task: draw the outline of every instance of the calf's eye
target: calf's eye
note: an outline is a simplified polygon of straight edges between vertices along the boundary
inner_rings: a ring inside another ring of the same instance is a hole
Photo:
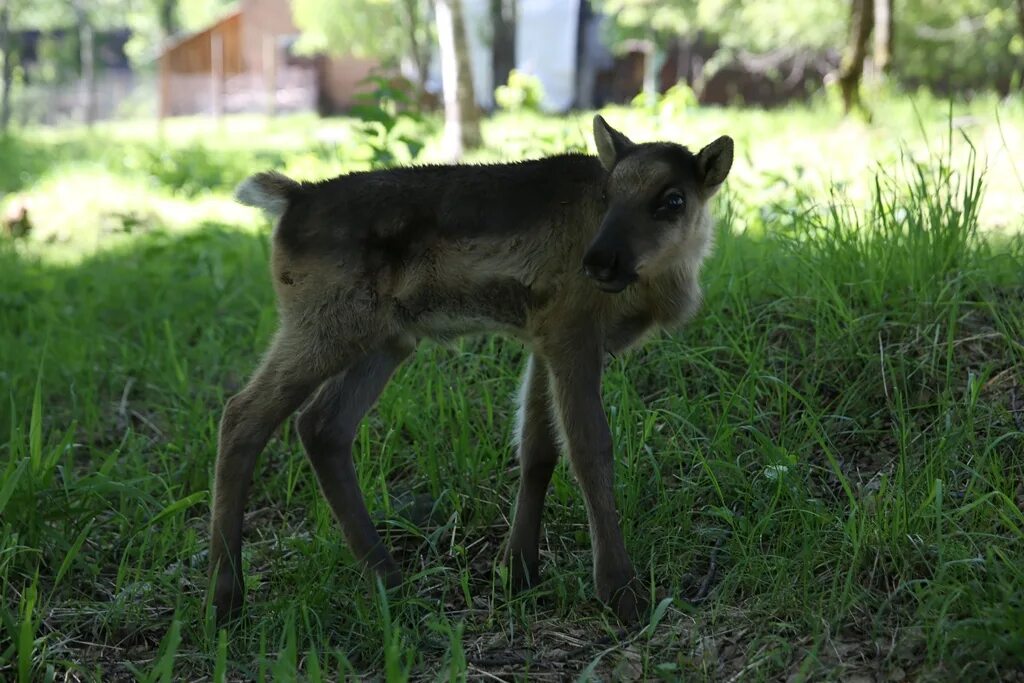
[[[662,200],[662,208],[669,211],[677,212],[683,208],[685,203],[683,195],[677,191],[669,191],[664,196]]]
[[[665,192],[658,200],[653,210],[653,218],[661,220],[671,220],[685,208],[685,200],[683,195],[679,190],[671,189]]]

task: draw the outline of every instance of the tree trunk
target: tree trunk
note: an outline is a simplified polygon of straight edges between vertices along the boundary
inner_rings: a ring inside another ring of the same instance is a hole
[[[218,30],[214,30],[210,36],[211,62],[211,107],[213,116],[218,122],[222,121],[224,113],[224,97],[225,67],[224,60],[225,56],[223,34]]]
[[[855,106],[860,107],[860,87],[867,47],[867,42],[872,30],[874,19],[874,7],[873,0],[851,0],[851,14],[848,37],[842,60],[838,81],[843,100],[844,114],[849,114]]]
[[[888,76],[891,69],[893,46],[894,25],[893,0],[874,0],[875,25],[874,44],[874,58],[875,66],[881,74]],[[1024,3],[1024,0],[1018,1]]]
[[[1023,39],[1024,37],[1024,0],[1017,0],[1017,12],[1020,34]],[[1024,90],[1024,65],[1022,65],[1019,74],[1018,87]]]
[[[422,22],[426,19],[421,11],[421,0],[400,0],[402,19],[409,43],[409,47],[412,59],[416,69],[416,78],[414,98],[417,106],[422,106],[422,101],[429,72],[430,50],[430,39],[424,39]]]
[[[575,103],[577,107],[587,110],[595,108],[597,98],[598,56],[600,52],[600,46],[595,45],[600,18],[596,16],[590,2],[586,0],[581,0],[580,5],[577,36],[577,75]]]
[[[480,128],[480,113],[476,104],[467,42],[460,0],[437,0],[436,14],[441,56],[445,112],[445,151],[451,159],[459,159],[465,151],[480,147],[482,143]]]
[[[2,69],[0,69],[0,134],[6,134],[10,120],[10,95],[13,78],[14,54],[14,41],[10,32],[10,5],[5,1],[0,9],[0,56],[3,60]]]
[[[1024,37],[1024,0],[1017,0],[1018,20],[1020,32],[1021,36]]]
[[[78,0],[75,4],[75,11],[78,28],[80,52],[80,77],[82,121],[91,127],[95,117],[95,73],[94,50],[94,32],[86,10],[84,0]]]
[[[493,85],[498,86],[507,83],[509,76],[515,65],[516,7],[516,0],[491,0],[491,16],[493,28],[492,61]]]
[[[168,38],[176,32],[178,27],[177,20],[177,0],[160,0],[158,8],[158,19],[164,39]]]
[[[647,106],[652,106],[656,100],[660,91],[659,74],[664,61],[665,54],[652,31],[649,38],[645,41],[643,75],[643,85],[644,101]]]

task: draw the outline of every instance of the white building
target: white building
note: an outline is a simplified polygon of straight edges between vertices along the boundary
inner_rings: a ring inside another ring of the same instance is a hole
[[[600,40],[600,17],[591,16],[589,12],[581,13],[581,0],[516,0],[515,68],[540,79],[544,93],[542,108],[550,112],[564,112],[578,103],[587,106],[591,100],[597,70],[611,65],[611,53]],[[493,94],[496,87],[503,84],[493,82],[490,0],[462,0],[476,99],[481,108],[490,109],[494,106]],[[441,92],[440,60],[435,50],[427,87],[428,91]],[[583,50],[579,44],[581,35],[584,41]]]

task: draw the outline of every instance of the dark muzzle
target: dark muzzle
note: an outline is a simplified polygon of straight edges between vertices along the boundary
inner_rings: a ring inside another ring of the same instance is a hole
[[[620,292],[637,279],[637,275],[633,266],[631,264],[633,258],[625,258],[620,250],[610,249],[605,249],[595,246],[588,250],[583,259],[583,269],[587,276],[596,282],[597,286],[604,291],[614,293]]]

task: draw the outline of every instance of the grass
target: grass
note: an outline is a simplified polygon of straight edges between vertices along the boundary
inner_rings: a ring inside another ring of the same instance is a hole
[[[29,198],[35,230],[27,241],[0,241],[0,424],[10,429],[0,440],[0,680],[332,680],[357,674],[390,680],[507,677],[698,680],[846,679],[991,680],[1020,672],[1024,640],[1024,229],[1012,159],[1020,157],[1024,114],[1012,103],[1001,108],[1002,127],[984,102],[952,112],[982,159],[940,107],[881,103],[873,127],[837,120],[817,109],[776,112],[701,110],[667,122],[640,112],[611,111],[608,118],[639,138],[668,135],[698,144],[727,129],[744,150],[719,209],[719,244],[705,274],[706,306],[691,325],[610,362],[604,396],[616,443],[618,499],[628,546],[640,571],[669,596],[643,631],[624,634],[593,597],[586,517],[574,480],[563,462],[549,493],[542,553],[544,584],[522,596],[508,594],[497,559],[506,535],[517,473],[510,443],[514,398],[524,352],[516,342],[498,338],[468,339],[446,348],[425,344],[400,371],[360,430],[355,457],[365,497],[409,579],[401,591],[385,595],[360,575],[315,484],[290,423],[261,457],[246,522],[247,617],[229,632],[214,628],[204,601],[210,475],[222,402],[250,373],[276,324],[267,272],[268,226],[227,199],[233,183],[259,166],[277,164],[310,177],[367,164],[365,149],[345,121],[281,120],[232,119],[218,135],[202,122],[172,122],[156,142],[145,124],[92,132],[39,130],[0,142],[0,188]],[[495,145],[479,158],[515,157],[585,144],[586,118],[500,117],[484,132]]]

